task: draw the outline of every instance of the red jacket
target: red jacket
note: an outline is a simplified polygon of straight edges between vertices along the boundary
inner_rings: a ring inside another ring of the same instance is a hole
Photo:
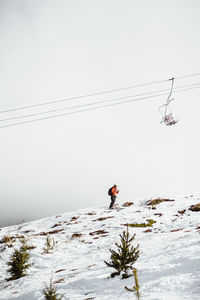
[[[115,196],[119,193],[119,189],[118,191],[116,187],[113,187],[111,191],[112,191],[112,195]]]

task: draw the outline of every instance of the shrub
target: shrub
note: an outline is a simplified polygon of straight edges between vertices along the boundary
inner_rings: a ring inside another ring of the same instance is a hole
[[[152,219],[149,219],[148,218],[147,223],[135,223],[127,224],[128,226],[133,227],[152,227],[153,224],[157,222]]]

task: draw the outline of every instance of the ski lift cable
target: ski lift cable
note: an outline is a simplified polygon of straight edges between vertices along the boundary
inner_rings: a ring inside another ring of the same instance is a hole
[[[140,87],[162,83],[166,82],[171,79],[164,79],[166,80],[154,81],[146,83],[119,88],[91,93],[86,94],[78,96],[70,97],[62,99],[52,101],[48,101],[40,103],[30,105],[26,105],[8,109],[0,111],[0,114],[16,111],[27,109],[31,108],[44,106],[53,104],[65,102],[75,100],[79,100],[85,98],[101,95],[112,93],[135,88]],[[198,76],[200,76],[200,73],[192,73],[194,74],[183,75],[185,76],[176,77],[176,80],[180,80],[180,79]]]
[[[115,102],[121,100],[130,98],[134,98],[158,93],[166,92],[170,89],[163,89],[161,90],[153,91],[141,94],[132,95],[121,97],[111,99],[107,100],[100,101],[83,104],[74,106],[65,107],[60,109],[56,109],[44,111],[36,113],[28,114],[20,116],[16,116],[2,119],[0,119],[0,122],[6,122],[8,121],[26,118],[34,117],[47,114],[52,113],[69,110],[85,107],[90,106],[92,106],[105,103],[109,103],[115,101]],[[175,90],[193,86],[197,86],[200,85],[200,82],[195,83],[176,87]],[[171,93],[172,89],[171,89],[170,94],[171,96]]]
[[[184,76],[175,77],[173,78],[177,80],[191,77],[200,76],[200,73],[192,73],[194,74],[182,75]],[[169,78],[169,80],[170,80],[170,79]]]
[[[26,124],[39,121],[55,118],[73,114],[80,113],[87,111],[97,110],[102,108],[109,107],[122,104],[133,102],[137,101],[146,100],[150,98],[154,98],[158,97],[169,94],[167,93],[160,93],[162,94],[148,96],[135,99],[133,99],[125,101],[119,101],[121,102],[107,104],[95,107],[88,108],[80,110],[78,110],[70,112],[66,112],[61,114],[57,114],[52,116],[47,116],[35,119],[28,120],[15,123],[8,124],[0,126],[0,128],[3,128],[15,126],[19,125]],[[189,91],[187,90],[192,90],[200,88],[200,86],[198,86],[194,87],[186,88],[175,91],[175,93]]]
[[[61,99],[52,101],[49,101],[41,103],[24,106],[22,106],[5,110],[1,110],[0,113],[0,114],[15,111],[22,110],[30,108],[38,107],[53,104],[70,101],[75,100],[79,100],[83,98],[86,98],[101,95],[107,94],[120,91],[146,86],[156,84],[162,83],[168,81],[166,80],[160,80],[162,81],[157,81],[141,84],[130,86],[114,89],[110,90],[106,90],[98,92],[85,94],[83,95],[66,98]]]

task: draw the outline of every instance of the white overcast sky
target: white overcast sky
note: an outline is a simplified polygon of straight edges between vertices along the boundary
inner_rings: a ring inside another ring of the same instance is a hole
[[[175,126],[167,127],[160,123],[159,107],[166,102],[166,96],[87,112],[0,129],[0,199],[1,203],[0,218],[0,225],[29,220],[86,207],[109,205],[108,188],[116,182],[120,188],[119,203],[152,197],[169,196],[199,192],[200,149],[199,135],[200,123],[200,88],[192,91],[174,94],[175,99],[172,104],[173,112],[180,120]],[[0,110],[50,101],[143,83],[162,80],[200,72],[200,0],[40,0],[0,0]],[[103,96],[71,101],[70,105],[84,104],[90,101],[107,100],[111,98],[144,93],[170,87],[170,81],[164,83]],[[65,108],[69,103],[64,102],[48,106],[4,114],[0,114],[0,119],[38,112],[46,110]],[[175,81],[175,86],[200,82],[200,76]]]

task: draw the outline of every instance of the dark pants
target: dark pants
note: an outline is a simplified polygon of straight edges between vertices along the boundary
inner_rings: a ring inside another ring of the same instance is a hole
[[[108,208],[112,208],[116,200],[116,196],[111,196],[111,200],[110,207]]]

